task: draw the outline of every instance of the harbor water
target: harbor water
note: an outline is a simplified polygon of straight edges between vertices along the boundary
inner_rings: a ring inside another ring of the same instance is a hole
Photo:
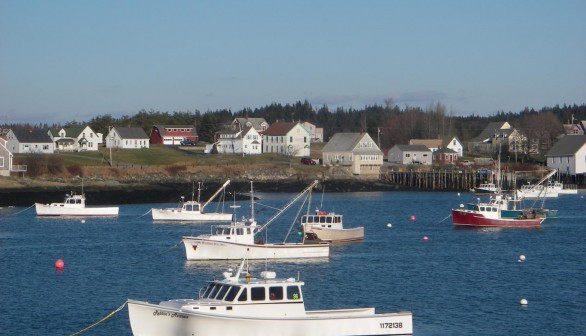
[[[586,194],[566,195],[546,201],[545,207],[559,210],[557,218],[544,221],[540,229],[460,229],[453,226],[449,217],[451,208],[475,199],[472,193],[442,192],[367,192],[363,193],[327,193],[313,196],[311,207],[343,214],[345,227],[365,226],[365,241],[333,245],[330,258],[315,260],[252,262],[252,269],[255,274],[267,268],[284,277],[298,277],[305,281],[304,296],[307,310],[373,306],[378,312],[413,311],[414,335],[583,335],[586,316]],[[210,224],[153,222],[149,210],[154,207],[173,207],[173,203],[120,205],[120,216],[115,218],[37,218],[33,207],[3,207],[0,212],[0,335],[71,335],[105,319],[79,335],[132,335],[126,307],[111,316],[108,315],[130,298],[156,302],[167,299],[196,297],[206,281],[217,278],[229,267],[236,268],[240,261],[204,262],[186,262],[181,236],[210,233]],[[289,241],[299,240],[296,217],[300,206],[293,206],[268,227],[261,238],[280,243],[289,232]],[[294,195],[283,193],[261,193],[255,207],[258,223],[263,224]],[[238,217],[248,215],[248,202],[237,202],[240,208],[225,207],[227,211],[234,211]],[[54,262],[60,258],[64,263],[63,269],[57,270]],[[522,299],[527,300],[527,305],[519,304]]]

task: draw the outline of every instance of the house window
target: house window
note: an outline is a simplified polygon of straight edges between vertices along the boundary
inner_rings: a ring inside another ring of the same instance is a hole
[[[411,154],[407,153],[406,152],[405,157],[410,157],[410,155]]]
[[[289,138],[289,142],[292,143],[293,142],[293,138],[291,135]]]
[[[0,167],[4,167],[4,157],[0,157]]]

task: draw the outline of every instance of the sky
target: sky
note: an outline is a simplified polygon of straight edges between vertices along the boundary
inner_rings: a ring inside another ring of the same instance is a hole
[[[493,115],[499,111],[518,113],[526,107],[540,109],[545,106],[586,104],[586,0],[580,0],[467,0],[355,0],[239,0],[184,0],[0,0],[0,123],[64,123],[75,120],[80,122],[108,114],[115,117],[132,116],[142,109],[165,112],[228,109],[234,112],[247,108],[263,107],[272,103],[290,104],[307,99],[316,109],[322,106],[360,109],[373,104],[384,105],[389,98],[400,107],[443,104],[452,116]]]

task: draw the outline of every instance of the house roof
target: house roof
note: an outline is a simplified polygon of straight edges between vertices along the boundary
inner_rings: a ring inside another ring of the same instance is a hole
[[[411,139],[409,142],[410,145],[423,145],[427,147],[428,148],[440,148],[444,140],[440,139]]]
[[[297,123],[291,122],[277,122],[273,124],[263,133],[263,135],[276,136],[280,136],[285,135],[292,129],[297,125]],[[306,130],[304,127],[302,128]]]
[[[571,156],[576,154],[586,143],[586,135],[575,135],[571,134],[563,137],[549,150],[546,156]]]
[[[480,134],[476,137],[470,140],[470,142],[484,142],[490,139],[495,135],[495,130],[500,136],[501,134],[510,135],[514,130],[511,128],[504,128],[509,124],[506,122],[501,122],[490,122]]]
[[[368,148],[357,148],[358,143],[363,140],[363,138],[367,136],[370,137],[367,133],[336,133],[324,147],[323,146],[322,152],[348,152],[352,151],[358,154],[365,154],[382,155],[382,151],[377,147],[379,146]]]
[[[20,143],[52,143],[51,139],[46,131],[38,130],[30,130],[16,129],[12,129],[12,131]]]
[[[258,130],[262,130],[262,124],[264,123],[268,124],[264,118],[254,118],[238,117],[237,119],[236,117],[234,123],[242,125],[247,125],[249,122],[252,127],[253,127]]]
[[[456,152],[456,151],[446,147],[442,147],[434,152],[434,154],[456,154],[459,152]]]
[[[196,126],[192,125],[170,125],[156,124],[152,126],[156,128],[159,130],[159,135],[163,136],[167,133],[166,130],[168,128],[184,128],[191,129],[191,135],[196,136],[197,136]],[[171,133],[176,133],[174,132],[168,132]]]
[[[139,127],[114,127],[114,128],[121,138],[126,139],[146,139],[148,140],[149,138],[143,129]]]
[[[396,145],[393,147],[396,147],[402,151],[418,151],[423,152],[423,151],[427,152],[431,152],[431,151],[427,146],[423,145]]]

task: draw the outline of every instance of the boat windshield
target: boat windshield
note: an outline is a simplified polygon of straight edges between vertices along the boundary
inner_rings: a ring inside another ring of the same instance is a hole
[[[341,216],[337,215],[333,216],[317,216],[307,215],[302,217],[302,224],[307,224],[305,223],[311,224],[316,223],[314,224],[321,223],[319,224],[329,223],[327,224],[334,223],[341,223]]]
[[[199,204],[189,203],[187,204],[185,204],[184,207],[186,211],[200,211],[199,206]]]

